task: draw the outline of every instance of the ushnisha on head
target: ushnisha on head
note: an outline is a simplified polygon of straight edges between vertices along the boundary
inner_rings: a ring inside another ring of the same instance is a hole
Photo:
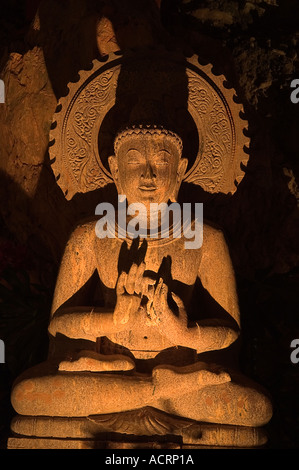
[[[128,127],[118,133],[114,142],[114,155],[109,158],[110,169],[119,194],[125,195],[129,203],[141,202],[146,205],[152,203],[166,203],[175,201],[188,164],[188,160],[182,157],[183,143],[181,138],[174,132],[159,126],[153,126],[151,125],[145,126],[140,125]]]
[[[161,137],[173,142],[173,145],[177,147],[177,152],[182,154],[183,147],[183,143],[181,138],[174,132],[166,129],[161,126],[153,126],[149,125],[145,126],[140,125],[138,126],[126,127],[125,129],[118,132],[114,141],[114,149],[115,155],[117,155],[119,147],[127,140],[134,137],[143,136],[150,137],[152,136],[157,137]]]

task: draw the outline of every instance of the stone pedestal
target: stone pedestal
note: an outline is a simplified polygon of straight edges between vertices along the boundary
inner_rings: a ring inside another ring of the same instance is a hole
[[[267,438],[264,430],[260,428],[241,426],[223,425],[208,423],[201,423],[170,415],[151,407],[146,407],[138,410],[104,415],[92,416],[85,418],[61,418],[16,416],[12,422],[11,429],[14,435],[8,439],[8,448],[13,449],[163,449],[232,448],[253,448],[260,447],[266,444]]]

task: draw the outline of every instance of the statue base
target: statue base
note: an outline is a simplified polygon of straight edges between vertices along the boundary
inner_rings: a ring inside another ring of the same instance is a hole
[[[126,412],[91,416],[84,418],[15,416],[10,427],[14,435],[8,439],[8,449],[183,449],[216,448],[255,448],[264,446],[268,440],[263,428],[205,423],[199,422],[171,415],[151,407],[145,407],[140,409]]]
[[[149,449],[156,450],[162,449],[169,450],[183,450],[187,449],[191,450],[206,449],[244,449],[256,449],[257,447],[245,447],[196,445],[187,445],[170,442],[160,443],[162,442],[145,442],[113,441],[78,440],[62,439],[20,438],[9,438],[7,448],[16,450],[18,449],[22,450],[39,449],[44,450],[51,449],[55,450],[74,449],[122,450],[132,449],[137,450],[145,450]]]

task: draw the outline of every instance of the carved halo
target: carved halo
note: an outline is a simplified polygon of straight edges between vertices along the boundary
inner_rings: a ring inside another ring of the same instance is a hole
[[[107,159],[113,138],[121,121],[125,124],[129,114],[129,108],[140,92],[147,98],[153,99],[159,108],[161,102],[176,123],[176,131],[183,139],[185,152],[190,163],[183,181],[199,185],[207,192],[233,194],[243,177],[249,156],[245,150],[249,145],[249,139],[243,135],[248,123],[242,119],[243,106],[236,103],[234,90],[224,87],[225,77],[213,74],[211,65],[200,65],[197,55],[190,58],[181,57],[178,53],[161,50],[148,50],[141,53],[130,51],[122,55],[112,54],[103,61],[94,60],[91,70],[80,72],[80,79],[75,83],[68,83],[69,93],[59,101],[52,124],[49,152],[52,166],[57,181],[67,199],[71,199],[76,193],[83,193],[99,189],[113,182],[107,163]],[[181,87],[185,87],[185,111],[179,98]],[[196,137],[190,126],[186,131],[187,114],[196,130]],[[196,140],[196,149],[192,143]]]

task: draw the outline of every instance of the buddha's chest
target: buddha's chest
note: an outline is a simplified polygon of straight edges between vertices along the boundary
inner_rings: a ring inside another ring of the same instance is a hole
[[[118,277],[122,271],[128,272],[133,263],[140,264],[143,260],[146,266],[144,275],[157,280],[160,276],[170,285],[173,283],[178,283],[189,287],[194,285],[196,280],[201,258],[201,249],[189,250],[185,248],[184,239],[178,239],[170,243],[140,243],[138,247],[133,244],[129,246],[124,242],[117,239],[105,239],[96,241],[96,255],[97,267],[102,284],[108,289],[114,289],[116,285]]]
[[[104,239],[97,242],[97,263],[106,305],[113,306],[116,300],[115,287],[119,276],[122,271],[128,272],[133,263],[140,264],[143,260],[146,266],[144,276],[150,277],[155,280],[161,279],[168,285],[169,291],[174,292],[184,303],[187,308],[192,295],[198,272],[201,256],[201,250],[186,250],[183,239],[176,240],[171,243],[156,243],[142,244],[137,247],[131,245],[130,247],[116,239]],[[148,359],[156,356],[159,352],[175,345],[153,325],[148,323],[146,316],[140,323],[139,327],[129,331],[125,331],[107,336],[111,345],[117,349],[111,352],[117,353],[119,345],[132,352],[137,359]],[[105,347],[102,352],[107,353]]]

